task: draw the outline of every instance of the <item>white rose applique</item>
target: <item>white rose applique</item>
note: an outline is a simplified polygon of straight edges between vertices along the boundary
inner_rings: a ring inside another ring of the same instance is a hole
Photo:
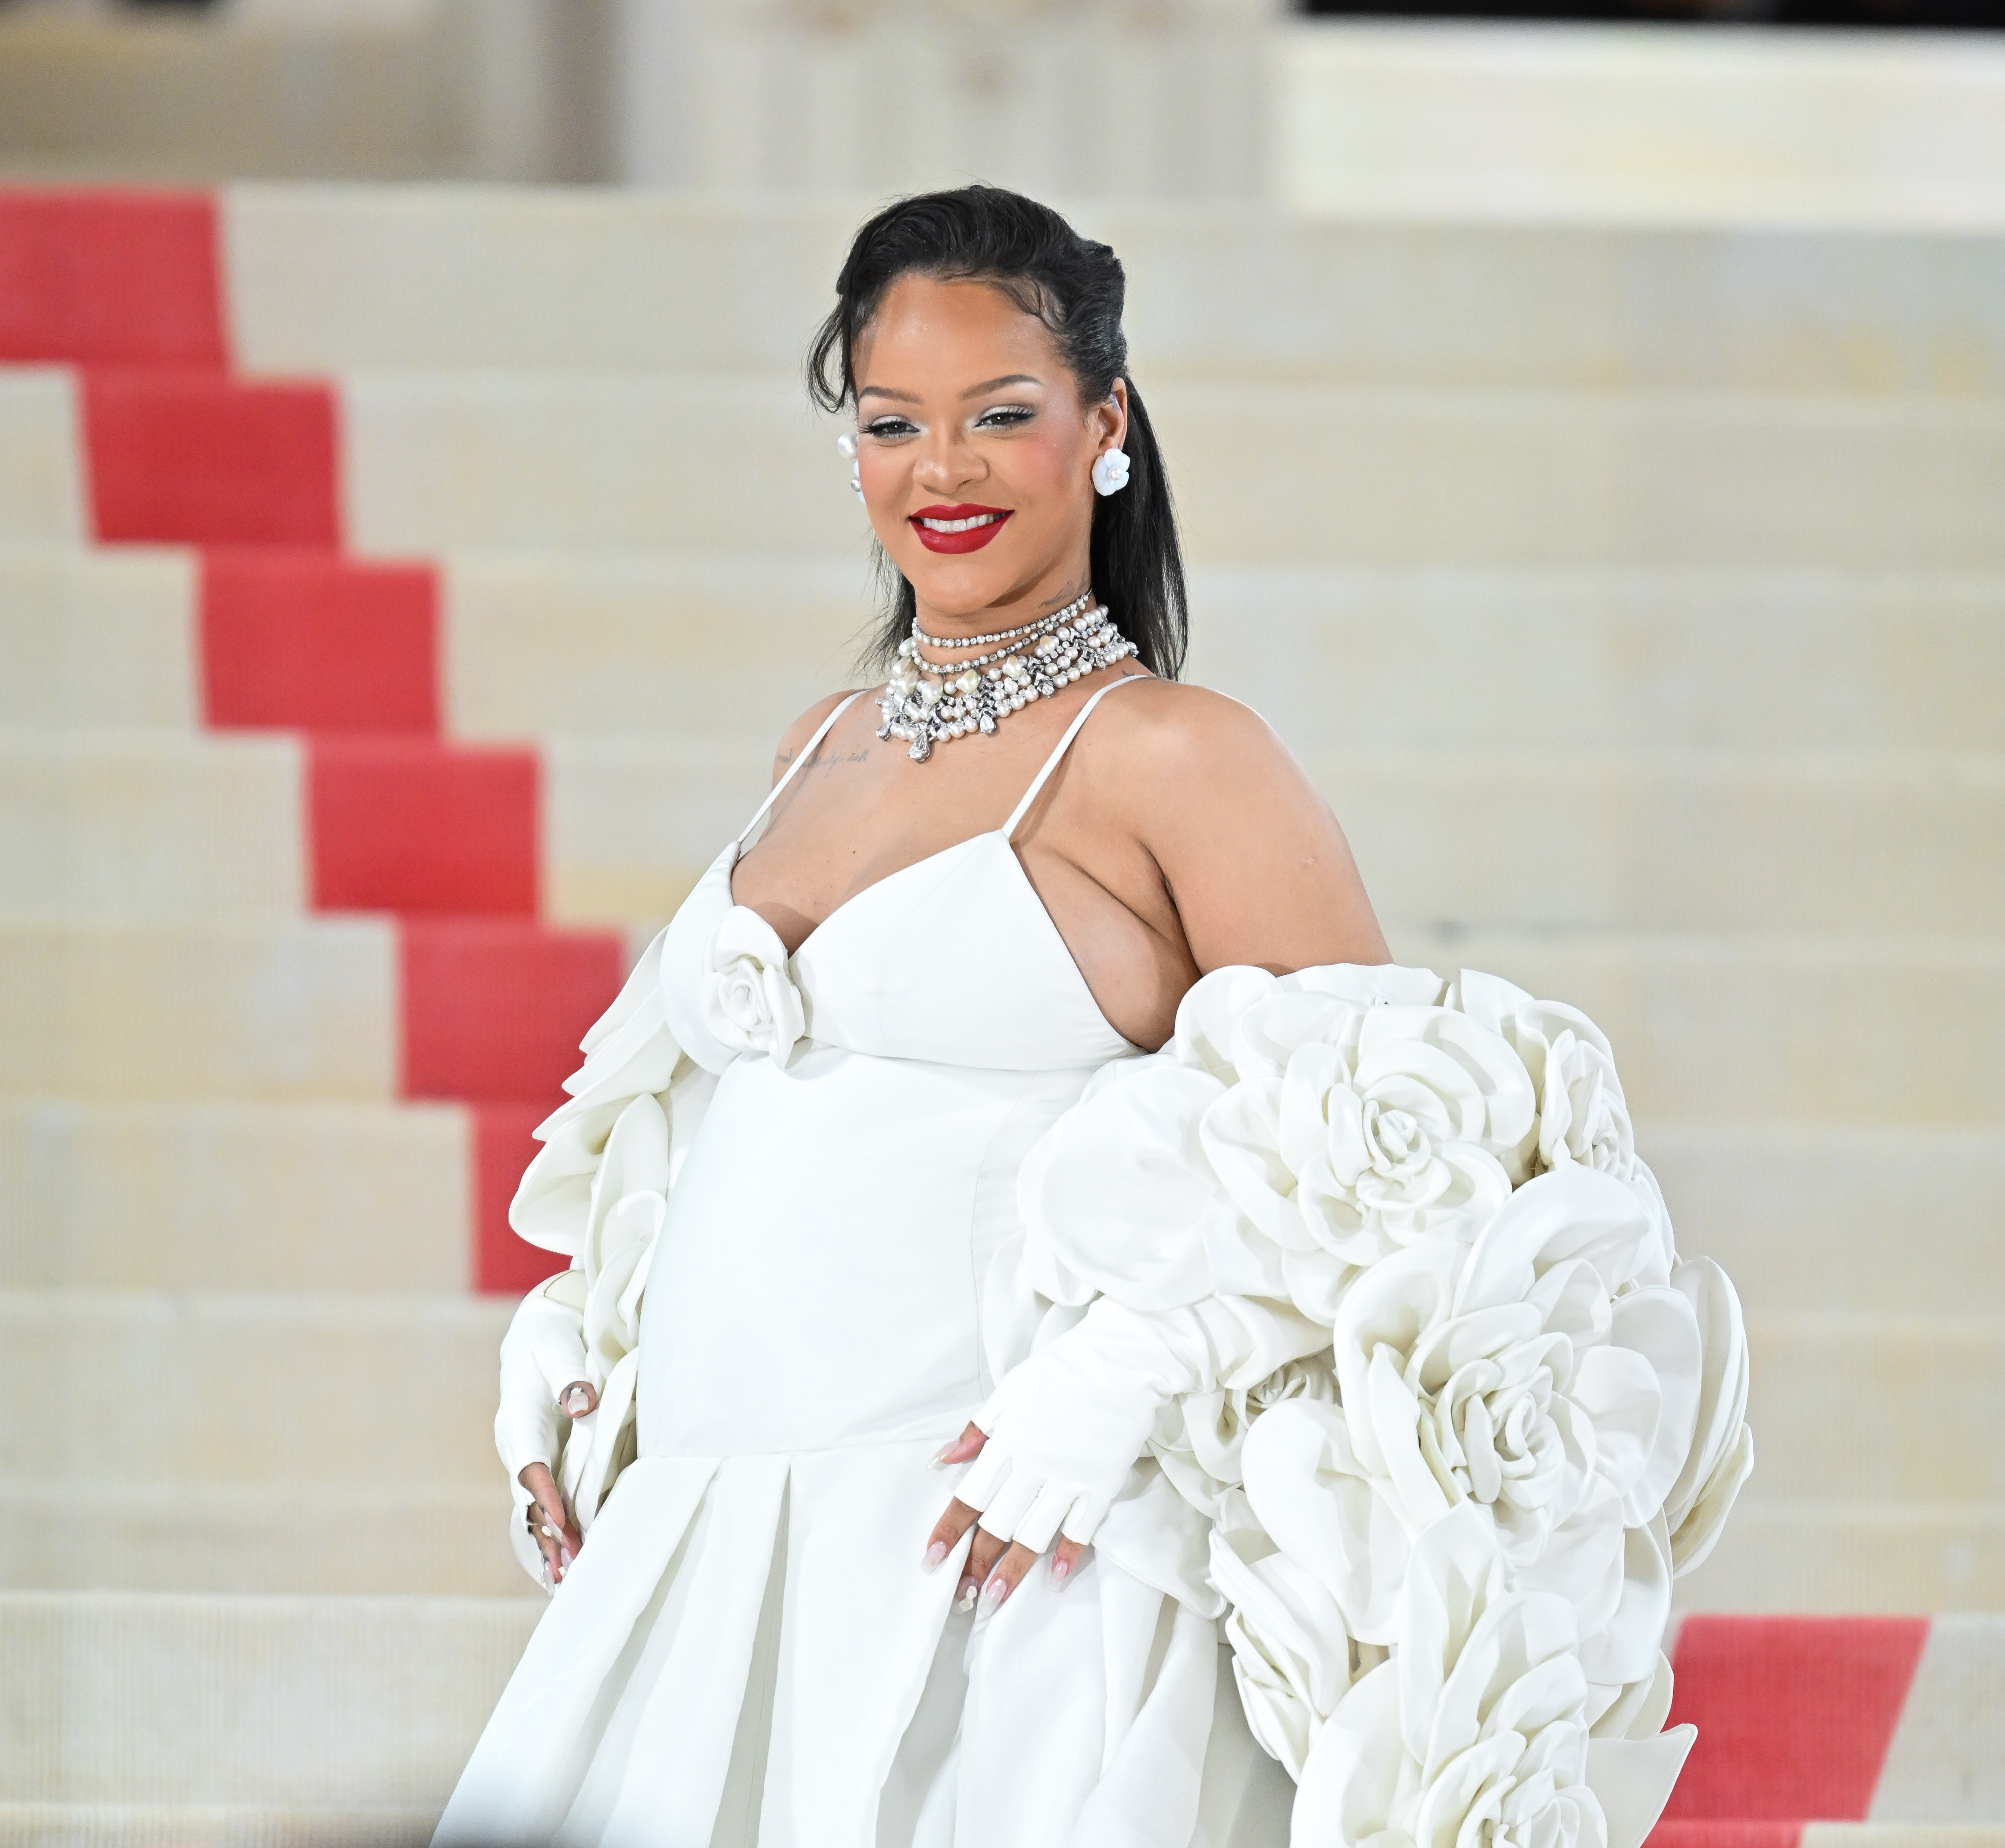
[[[801,996],[788,972],[788,953],[775,931],[757,912],[733,905],[719,920],[708,944],[700,1002],[704,1026],[722,1045],[742,1052],[765,1053],[784,1066],[805,1031],[805,1010]]]

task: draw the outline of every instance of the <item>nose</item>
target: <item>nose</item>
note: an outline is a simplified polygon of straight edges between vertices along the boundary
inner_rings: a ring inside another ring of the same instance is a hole
[[[987,469],[974,445],[956,425],[930,432],[924,440],[924,447],[913,468],[914,480],[929,491],[944,494],[954,492],[986,476]]]

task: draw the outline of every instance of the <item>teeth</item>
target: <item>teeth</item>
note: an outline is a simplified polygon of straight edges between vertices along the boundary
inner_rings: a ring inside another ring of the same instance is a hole
[[[993,523],[1004,516],[1000,514],[985,514],[958,520],[946,521],[921,517],[919,523],[929,529],[943,533],[959,533]]]

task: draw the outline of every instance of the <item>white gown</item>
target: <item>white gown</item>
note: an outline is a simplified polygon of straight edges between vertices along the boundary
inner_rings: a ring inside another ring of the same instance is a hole
[[[925,1466],[993,1390],[993,1337],[985,1359],[984,1291],[996,1254],[1017,1229],[1017,1172],[1026,1151],[1102,1065],[1136,1052],[1106,1021],[1010,844],[1021,817],[1108,686],[1087,703],[1007,822],[892,874],[839,906],[785,963],[805,1028],[785,1061],[732,1045],[701,994],[721,926],[765,930],[729,894],[743,834],[714,862],[658,942],[661,1016],[680,1050],[720,1076],[659,1219],[639,1309],[636,1444],[478,1744],[439,1828],[440,1843],[551,1842],[683,1848],[1248,1848],[1286,1842],[1292,1783],[1252,1741],[1222,1652],[1199,1536],[1157,1516],[1175,1497],[1141,1495],[1152,1515],[1113,1523],[1069,1587],[1055,1590],[1041,1562],[999,1609],[953,1611],[964,1546],[930,1573],[921,1554],[957,1477]]]

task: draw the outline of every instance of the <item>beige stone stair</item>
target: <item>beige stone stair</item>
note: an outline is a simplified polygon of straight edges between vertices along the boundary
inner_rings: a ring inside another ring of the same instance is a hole
[[[1757,235],[1725,226],[1473,222],[1466,216],[1308,218],[1255,203],[1073,202],[1075,222],[1119,251],[1129,279],[1125,324],[1145,378],[1225,377],[1392,386],[1661,388],[1996,395],[2005,389],[2005,272],[1996,238],[1887,223],[1830,230],[1776,217]],[[249,367],[279,373],[387,367],[786,371],[799,364],[851,233],[875,201],[485,188],[235,186],[224,194],[238,352]]]
[[[280,1807],[310,1810],[440,1808],[543,1606],[543,1599],[11,1592],[0,1594],[0,1624],[10,1642],[0,1662],[0,1799],[12,1803]]]
[[[464,1288],[472,1168],[468,1112],[459,1105],[223,1098],[205,1101],[54,1099],[44,1097],[0,1101],[0,1277],[9,1288],[118,1291],[200,1289],[371,1292],[456,1291]]]
[[[1199,567],[1192,571],[1192,676],[1255,704],[1297,748],[1543,749],[1996,751],[2005,690],[2005,577],[1933,571],[1856,573],[1704,569]],[[452,733],[471,739],[605,735],[632,742],[715,732],[725,713],[733,735],[771,740],[813,700],[852,679],[859,648],[874,624],[868,576],[858,560],[781,561],[752,553],[513,551],[455,553],[443,560],[443,694]],[[0,724],[18,727],[188,730],[198,722],[193,557],[175,550],[0,543],[0,637],[11,670],[0,682]]]

